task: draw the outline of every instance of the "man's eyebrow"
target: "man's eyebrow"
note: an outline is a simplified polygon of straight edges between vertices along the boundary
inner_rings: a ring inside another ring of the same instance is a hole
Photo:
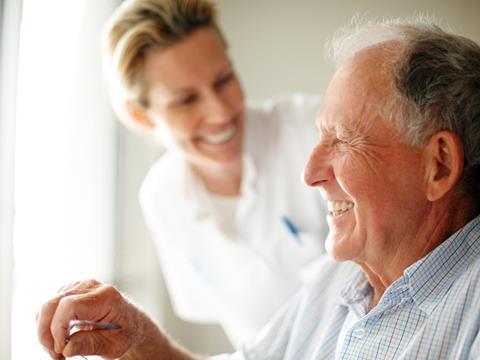
[[[319,124],[317,122],[316,126],[317,130],[320,134],[326,135],[330,135],[328,136],[334,135],[341,131],[343,131],[344,128],[337,124],[333,123],[327,124],[323,123]]]

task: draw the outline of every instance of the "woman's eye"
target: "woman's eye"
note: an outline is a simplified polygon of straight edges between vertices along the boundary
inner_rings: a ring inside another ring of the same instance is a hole
[[[214,85],[218,88],[228,83],[233,77],[233,73],[228,73],[217,80]]]
[[[186,106],[192,104],[195,100],[195,95],[190,95],[183,97],[176,101],[175,100],[175,105],[180,106]]]

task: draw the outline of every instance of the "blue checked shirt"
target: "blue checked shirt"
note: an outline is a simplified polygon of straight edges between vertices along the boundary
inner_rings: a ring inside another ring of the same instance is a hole
[[[318,281],[292,299],[255,339],[233,354],[215,356],[214,360],[333,359],[371,360],[379,359],[480,359],[480,215],[423,258],[414,263],[404,271],[404,275],[388,287],[377,306],[367,311],[373,292],[362,271],[349,263],[337,264],[325,258],[320,260],[320,273]]]

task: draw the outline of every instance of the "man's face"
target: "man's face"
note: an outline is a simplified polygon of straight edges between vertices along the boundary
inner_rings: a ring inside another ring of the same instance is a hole
[[[353,260],[358,262],[381,261],[385,255],[395,253],[395,249],[406,236],[414,236],[413,229],[417,229],[421,220],[426,213],[428,205],[423,195],[424,183],[424,164],[422,150],[405,144],[398,135],[391,122],[383,117],[380,110],[385,98],[391,95],[389,82],[375,67],[377,59],[374,54],[357,57],[343,66],[335,75],[328,88],[323,106],[318,114],[316,123],[319,133],[319,142],[312,151],[304,172],[305,182],[311,186],[318,186],[323,196],[328,201],[328,222],[330,231],[326,243],[327,252],[337,260]]]

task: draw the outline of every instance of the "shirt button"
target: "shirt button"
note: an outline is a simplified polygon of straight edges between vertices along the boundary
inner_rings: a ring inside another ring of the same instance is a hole
[[[357,328],[353,330],[353,336],[358,339],[362,339],[365,335],[365,329],[363,328]]]

